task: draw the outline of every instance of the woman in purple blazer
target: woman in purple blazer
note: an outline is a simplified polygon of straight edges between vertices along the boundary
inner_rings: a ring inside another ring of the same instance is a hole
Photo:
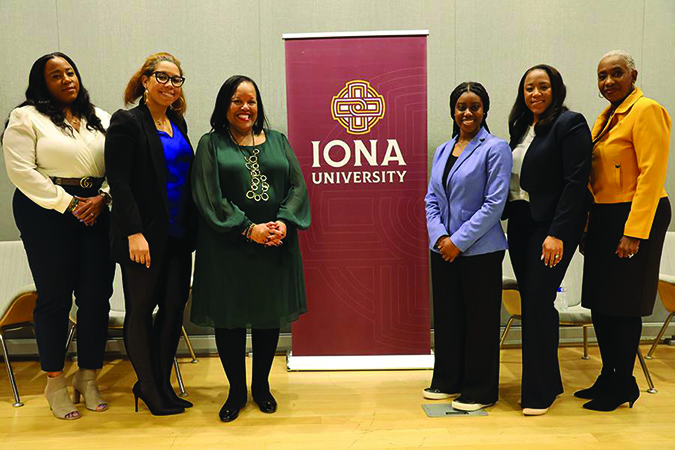
[[[464,82],[455,88],[450,97],[450,108],[453,121],[453,138],[436,149],[425,203],[430,246],[435,338],[435,364],[431,386],[423,391],[425,399],[443,399],[459,395],[452,403],[453,408],[466,411],[474,411],[495,404],[498,398],[499,366],[499,343],[502,273],[502,263],[507,245],[500,221],[508,193],[512,159],[510,148],[506,142],[491,135],[486,122],[490,102],[487,90],[478,82]]]

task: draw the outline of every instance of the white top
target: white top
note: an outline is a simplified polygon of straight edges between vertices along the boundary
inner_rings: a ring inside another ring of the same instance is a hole
[[[527,151],[535,136],[534,126],[530,126],[519,144],[512,152],[513,160],[513,164],[510,182],[508,201],[521,200],[529,201],[529,194],[521,188],[520,181],[520,176],[522,168],[522,164]]]
[[[105,176],[104,147],[105,135],[98,131],[93,131],[87,128],[86,118],[81,118],[80,131],[66,131],[56,126],[49,117],[39,112],[32,106],[24,106],[13,110],[10,115],[9,122],[3,137],[3,148],[6,170],[11,181],[21,192],[43,208],[56,210],[64,214],[73,197],[60,186],[54,184],[49,177],[75,178],[90,177],[100,178]],[[110,120],[110,115],[99,108],[95,108],[96,115],[101,119],[102,125],[107,130]],[[106,181],[101,190],[109,190]]]

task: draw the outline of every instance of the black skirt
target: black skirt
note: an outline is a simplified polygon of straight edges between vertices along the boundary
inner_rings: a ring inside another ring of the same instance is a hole
[[[660,199],[650,233],[649,238],[640,240],[638,252],[631,258],[619,258],[616,254],[616,249],[624,231],[624,227],[631,208],[631,203],[602,204],[594,204],[591,209],[585,247],[585,256],[582,293],[582,306],[604,314],[619,316],[648,316],[652,314],[657,292],[661,256],[666,233],[671,217],[671,209],[669,199],[665,197]]]

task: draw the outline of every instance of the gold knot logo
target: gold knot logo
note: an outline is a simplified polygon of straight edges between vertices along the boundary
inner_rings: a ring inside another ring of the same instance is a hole
[[[337,95],[332,98],[331,107],[331,112],[333,119],[339,122],[346,130],[349,134],[358,135],[368,134],[374,126],[384,117],[386,109],[386,105],[383,97],[372,87],[368,81],[362,80],[353,80],[346,83],[344,87]]]

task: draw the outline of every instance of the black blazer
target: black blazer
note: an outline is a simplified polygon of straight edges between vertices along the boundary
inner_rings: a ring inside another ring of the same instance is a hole
[[[130,263],[128,236],[141,232],[148,242],[151,256],[163,254],[166,245],[170,220],[166,184],[166,163],[163,147],[151,114],[146,105],[142,104],[130,110],[119,110],[113,114],[106,134],[105,149],[106,176],[111,188],[112,208],[110,228],[111,258],[120,263]],[[197,217],[190,189],[190,170],[184,188],[185,189],[187,229],[186,250],[192,251],[195,247]],[[167,116],[179,129],[192,149],[187,132],[187,125],[184,119],[167,110]]]
[[[567,241],[580,234],[579,223],[585,223],[581,216],[586,216],[591,196],[588,190],[589,177],[591,169],[592,145],[591,133],[584,116],[576,112],[566,111],[560,115],[549,129],[537,135],[528,148],[523,161],[520,177],[521,187],[528,192],[532,217],[538,222],[550,222],[548,235]]]

